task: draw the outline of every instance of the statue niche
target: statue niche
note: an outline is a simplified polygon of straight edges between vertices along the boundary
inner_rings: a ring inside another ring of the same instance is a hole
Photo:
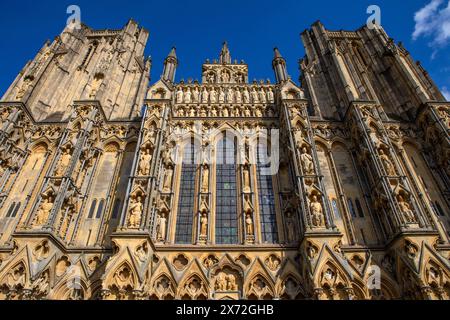
[[[131,203],[129,211],[128,227],[132,229],[139,229],[141,224],[142,217],[143,211],[143,199],[141,194],[137,194],[133,196],[132,195]]]
[[[233,300],[237,300],[241,298],[240,296],[242,284],[241,278],[238,271],[233,269],[229,266],[222,267],[224,268],[213,270],[212,275],[213,279],[212,282],[215,291],[214,295],[214,299],[220,300],[224,299]]]
[[[297,239],[295,229],[295,219],[291,208],[289,208],[286,212],[285,214],[286,218],[286,225],[287,239],[287,243],[292,243],[296,241]]]
[[[246,163],[243,167],[243,192],[245,193],[249,193],[251,192],[250,179],[250,169],[248,164]]]
[[[209,166],[206,164],[204,164],[203,167],[203,171],[202,182],[201,187],[202,193],[208,193],[209,191]]]
[[[150,175],[151,163],[152,158],[151,149],[148,147],[147,147],[141,156],[139,167],[138,175],[141,176],[148,176]]]
[[[401,213],[406,222],[412,224],[417,222],[415,215],[409,203],[408,202],[410,201],[405,200],[406,195],[400,194],[397,197],[398,202]]]
[[[379,157],[387,174],[390,176],[394,176],[396,175],[395,168],[392,162],[389,157],[381,147],[379,150]]]
[[[38,211],[37,212],[34,226],[38,227],[42,226],[47,222],[54,204],[54,196],[52,192],[48,192],[50,193],[42,195],[43,200]]]
[[[31,85],[32,81],[34,80],[33,76],[27,76],[24,80],[16,95],[16,100],[21,100],[25,95]]]
[[[313,195],[310,199],[310,208],[312,224],[313,226],[318,228],[323,227],[324,223],[324,219],[323,210],[322,204],[320,203],[318,198],[317,195]]]
[[[171,155],[170,148],[171,147],[167,146],[163,152],[162,156],[162,160],[163,166],[165,169],[162,188],[162,192],[165,193],[171,193],[172,191],[172,184],[174,169],[174,162]]]
[[[58,165],[55,172],[55,176],[60,177],[62,177],[65,173],[70,164],[72,156],[71,153],[72,151],[70,146],[66,146],[68,147],[63,148],[61,157],[60,158]]]
[[[166,211],[162,210],[164,211],[160,211],[157,218],[156,229],[156,238],[158,242],[165,242],[166,238],[167,226],[167,215]]]
[[[91,90],[89,96],[89,98],[95,98],[102,83],[104,78],[104,76],[102,73],[98,73],[96,74],[95,74],[94,78],[92,81],[91,86]]]
[[[308,175],[309,176],[314,175],[315,171],[314,168],[314,164],[312,156],[308,153],[308,149],[306,147],[302,147],[301,152],[300,158],[303,172],[304,175]]]

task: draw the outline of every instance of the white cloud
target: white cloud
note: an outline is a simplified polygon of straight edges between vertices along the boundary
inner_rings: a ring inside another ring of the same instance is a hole
[[[436,47],[441,47],[449,43],[450,43],[450,0],[430,0],[432,1],[415,13],[415,29],[412,35],[412,39],[416,40],[421,37],[426,37],[431,39],[429,45],[436,50]]]
[[[441,91],[444,96],[448,102],[449,100],[450,102],[450,92],[447,87],[442,87],[442,90]]]

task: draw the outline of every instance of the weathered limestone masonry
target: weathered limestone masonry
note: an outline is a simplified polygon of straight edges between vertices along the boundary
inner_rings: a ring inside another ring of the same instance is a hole
[[[301,35],[307,54],[300,62],[301,86],[287,75],[286,62],[277,48],[272,63],[277,82],[249,80],[247,63],[233,60],[226,42],[217,60],[204,62],[201,80],[175,81],[178,60],[174,47],[166,59],[160,80],[149,86],[151,61],[143,56],[149,33],[130,20],[122,30],[67,29],[51,43],[46,43],[33,60],[25,65],[0,102],[0,299],[325,299],[450,299],[450,106],[423,68],[411,58],[406,49],[389,38],[382,28],[329,32],[319,21]],[[269,173],[268,157],[277,164]]]

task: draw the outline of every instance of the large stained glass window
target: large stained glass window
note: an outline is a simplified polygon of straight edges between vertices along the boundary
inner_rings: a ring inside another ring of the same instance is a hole
[[[259,208],[261,227],[262,241],[265,243],[278,243],[278,238],[275,202],[275,197],[274,193],[272,175],[270,171],[270,166],[267,146],[263,144],[258,144],[257,161],[257,175],[259,199]]]
[[[215,223],[216,235],[216,244],[238,244],[238,226],[237,203],[236,158],[236,154],[235,139],[224,134],[224,137],[219,142],[217,146],[216,173],[216,219]]]
[[[178,210],[176,227],[175,242],[178,244],[189,244],[193,242],[192,236],[194,212],[195,190],[195,179],[197,166],[195,160],[195,145],[193,142],[185,146],[184,151],[180,184]]]

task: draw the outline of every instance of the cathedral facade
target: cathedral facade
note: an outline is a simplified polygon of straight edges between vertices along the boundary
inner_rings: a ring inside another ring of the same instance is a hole
[[[65,29],[53,42],[46,43],[33,60],[27,63],[0,101],[0,299],[154,300],[177,299],[308,299],[331,300],[385,299],[450,299],[450,106],[421,65],[415,62],[403,46],[394,42],[381,27],[364,27],[355,31],[328,31],[319,21],[301,35],[307,54],[299,63],[301,73],[300,86],[287,75],[286,62],[277,48],[272,63],[276,82],[249,80],[247,63],[233,59],[226,42],[217,59],[204,61],[201,80],[174,81],[179,59],[174,48],[165,60],[162,77],[150,85],[151,61],[143,56],[149,33],[131,20],[122,30]]]

